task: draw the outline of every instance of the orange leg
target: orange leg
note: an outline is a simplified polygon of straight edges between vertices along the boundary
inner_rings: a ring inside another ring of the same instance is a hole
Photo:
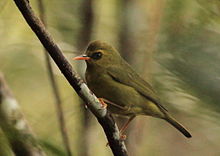
[[[101,108],[105,109],[105,107],[106,109],[108,105],[106,104],[103,98],[98,98],[101,104]]]
[[[121,106],[106,99],[102,98],[103,101],[108,104],[118,108],[122,110],[127,111],[130,109],[125,106]]]
[[[122,127],[120,130],[120,139],[125,140],[126,139],[126,135],[123,135],[124,132],[127,128],[129,124],[135,117],[135,115],[134,115],[132,116],[128,119],[128,120]]]
[[[123,107],[112,102],[106,99],[102,98],[98,98],[102,106],[102,108],[105,108],[109,105],[105,104],[107,103],[114,106],[119,108],[123,110],[128,110],[128,108],[124,107]],[[122,134],[127,128],[129,124],[135,117],[135,115],[134,115],[132,116],[128,119],[128,120],[122,127],[120,130],[120,134]]]
[[[122,127],[119,132],[120,138],[120,140],[124,140],[122,141],[126,140],[126,135],[123,134],[124,132],[127,128],[129,124],[135,117],[135,115],[134,115],[132,116],[131,116],[128,120]],[[107,146],[110,144],[108,143],[105,145]]]

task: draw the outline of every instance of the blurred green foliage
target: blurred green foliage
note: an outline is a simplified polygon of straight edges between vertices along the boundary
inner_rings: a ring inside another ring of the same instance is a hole
[[[178,119],[192,132],[193,138],[189,140],[181,137],[173,128],[161,121],[145,117],[138,117],[137,122],[133,124],[132,130],[129,136],[129,152],[134,156],[146,154],[159,156],[172,155],[219,155],[220,134],[219,136],[220,125],[218,121],[220,109],[220,86],[220,54],[220,2],[216,0],[211,1],[205,0],[198,0],[194,1],[188,0],[183,1],[179,0],[150,0],[146,1],[140,0],[91,0],[93,18],[90,32],[91,40],[104,40],[114,45],[136,70],[146,78],[151,80],[170,112]],[[57,122],[53,98],[45,64],[43,49],[37,38],[26,24],[13,1],[1,0],[0,5],[0,71],[4,73],[9,84],[19,102],[30,125],[47,150],[50,155],[65,155]],[[70,52],[81,53],[85,46],[79,47],[79,40],[86,40],[82,34],[86,20],[82,15],[85,0],[55,1],[44,0],[48,29],[62,50],[66,52],[65,56],[70,60],[75,54]],[[63,103],[72,150],[74,155],[82,155],[84,141],[81,141],[83,136],[82,111],[84,107],[79,104],[79,99],[53,63],[55,77],[59,85]],[[105,147],[106,140],[102,130],[96,121],[91,120],[89,134],[87,135],[88,151],[89,155],[111,155],[110,149]],[[78,65],[73,61],[73,66],[81,74],[85,69],[83,62]],[[32,7],[37,12],[37,1],[31,0]]]

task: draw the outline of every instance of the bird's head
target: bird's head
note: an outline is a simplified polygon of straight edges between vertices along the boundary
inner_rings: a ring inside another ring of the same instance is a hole
[[[85,60],[87,64],[87,66],[106,67],[110,64],[117,64],[120,60],[121,57],[120,56],[118,52],[110,45],[105,42],[99,41],[94,41],[89,44],[87,49],[85,53],[86,54],[80,55],[82,56],[78,56],[72,59],[77,60]]]

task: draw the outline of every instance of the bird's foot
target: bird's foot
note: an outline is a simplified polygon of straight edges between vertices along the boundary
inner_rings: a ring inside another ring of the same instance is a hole
[[[105,103],[103,98],[98,98],[101,104],[101,108],[106,109],[108,105]]]
[[[125,134],[120,134],[120,139],[121,141],[125,141],[127,137]]]

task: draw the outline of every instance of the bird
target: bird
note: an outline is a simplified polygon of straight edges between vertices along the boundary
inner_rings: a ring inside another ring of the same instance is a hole
[[[104,108],[107,104],[107,109],[112,113],[122,116],[126,116],[130,119],[121,127],[120,133],[123,139],[123,133],[126,129],[131,121],[138,115],[145,115],[154,117],[162,119],[166,121],[182,133],[185,137],[190,138],[192,137],[189,131],[181,124],[168,113],[168,110],[163,106],[159,97],[151,85],[151,84],[146,81],[123,59],[118,51],[112,46],[109,43],[102,41],[97,40],[90,42],[84,54],[73,58],[73,60],[85,60],[87,66],[86,70],[85,75],[86,82],[91,91],[98,97]]]

